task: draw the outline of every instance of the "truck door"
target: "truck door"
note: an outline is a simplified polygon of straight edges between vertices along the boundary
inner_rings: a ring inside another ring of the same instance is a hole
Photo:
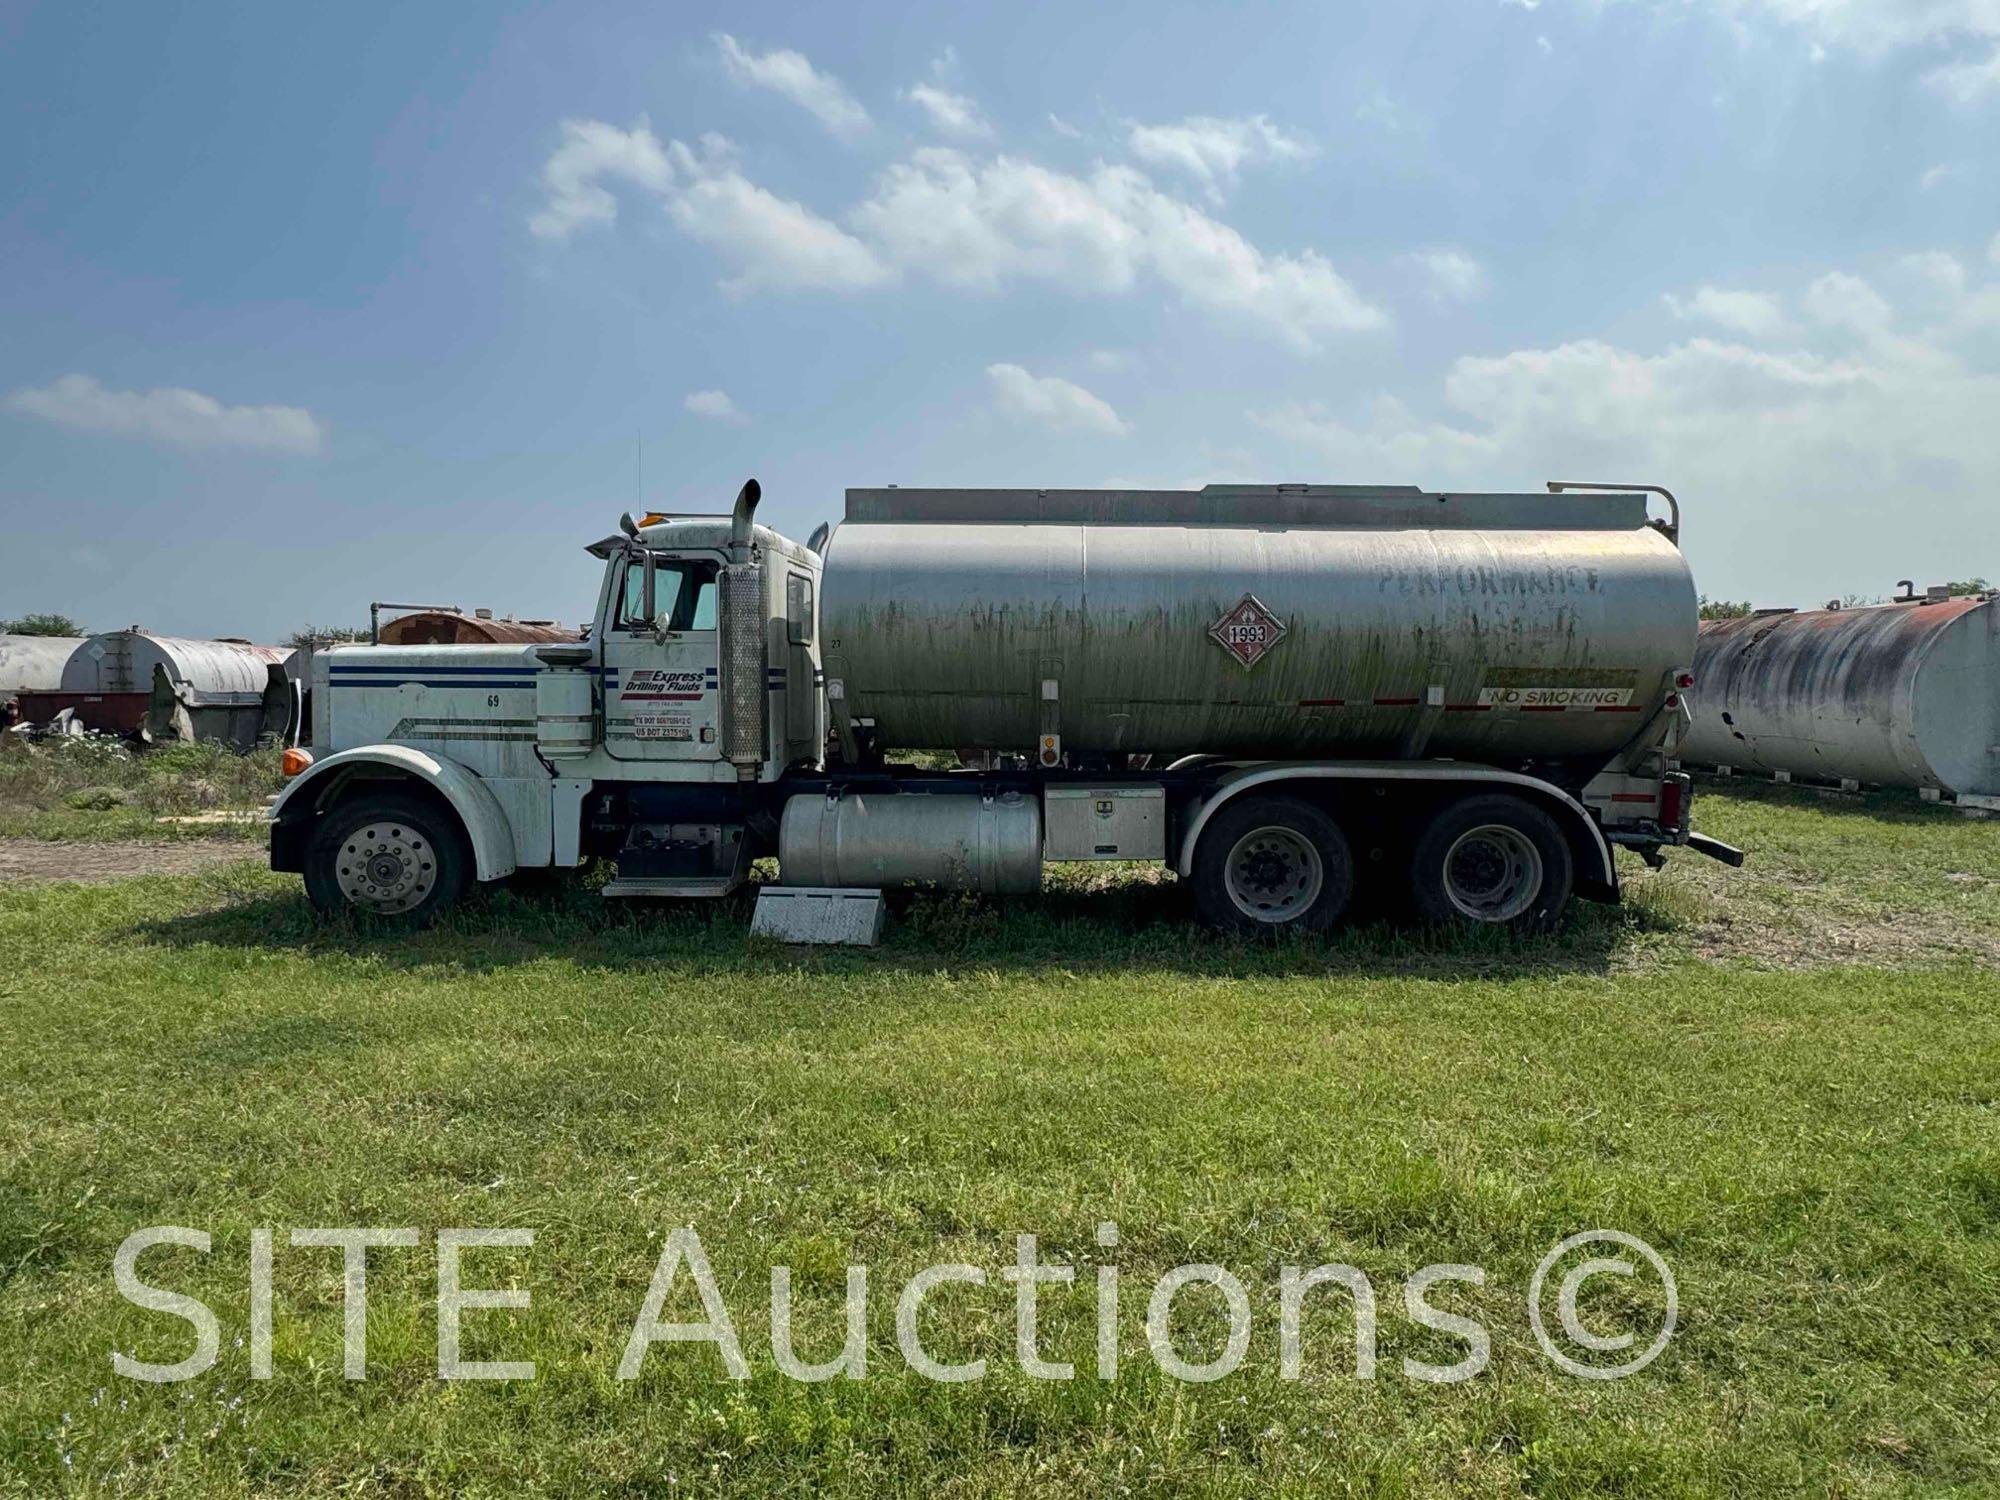
[[[723,561],[719,553],[655,554],[652,617],[646,616],[643,561],[636,554],[626,562],[604,638],[605,750],[615,759],[704,763],[719,760],[717,580]]]

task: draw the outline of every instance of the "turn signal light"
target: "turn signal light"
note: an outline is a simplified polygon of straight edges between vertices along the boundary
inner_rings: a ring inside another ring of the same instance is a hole
[[[1675,677],[1675,685],[1682,690],[1692,689],[1695,685],[1696,680],[1694,675],[1690,672],[1682,672]]]
[[[281,759],[281,772],[287,778],[294,778],[306,771],[314,762],[314,758],[309,751],[295,747],[284,750]]]

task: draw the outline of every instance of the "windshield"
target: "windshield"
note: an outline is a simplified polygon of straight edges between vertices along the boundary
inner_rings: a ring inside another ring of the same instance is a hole
[[[715,594],[719,566],[714,560],[698,559],[658,558],[655,567],[655,610],[666,621],[666,628],[673,631],[706,631],[715,629]],[[625,568],[616,624],[619,629],[635,630],[652,628],[644,609],[644,567],[635,560]]]

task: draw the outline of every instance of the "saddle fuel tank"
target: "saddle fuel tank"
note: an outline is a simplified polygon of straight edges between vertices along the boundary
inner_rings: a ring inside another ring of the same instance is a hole
[[[914,748],[1022,749],[1053,733],[1067,751],[1295,756],[1462,756],[1494,761],[1610,757],[1662,706],[1694,659],[1698,598],[1670,526],[1649,521],[1643,494],[1441,494],[1403,488],[1211,485],[1199,491],[849,490],[846,519],[826,540],[821,609],[826,678],[841,683],[849,714],[874,721],[878,744]]]

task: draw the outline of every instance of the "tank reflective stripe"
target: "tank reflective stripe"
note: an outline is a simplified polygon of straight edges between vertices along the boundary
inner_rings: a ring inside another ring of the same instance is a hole
[[[484,690],[503,688],[530,691],[536,686],[533,679],[462,678],[441,680],[399,676],[378,678],[350,678],[329,682],[331,687],[351,688],[370,687],[379,688],[406,685],[451,689]]]
[[[491,663],[471,665],[449,665],[426,663],[334,663],[329,664],[329,675],[346,675],[417,671],[432,675],[508,674],[513,675],[537,670],[528,663],[513,664]]]
[[[1513,711],[1525,713],[1552,713],[1593,711],[1603,713],[1642,713],[1646,705],[1538,704],[1517,706]],[[1419,698],[1376,698],[1355,706],[1400,708],[1422,706]],[[1501,705],[1483,703],[1442,704],[1443,711],[1450,713],[1477,713],[1492,712]],[[1336,708],[1349,706],[1347,700],[1338,698],[1310,698],[1297,700],[1298,708]]]

